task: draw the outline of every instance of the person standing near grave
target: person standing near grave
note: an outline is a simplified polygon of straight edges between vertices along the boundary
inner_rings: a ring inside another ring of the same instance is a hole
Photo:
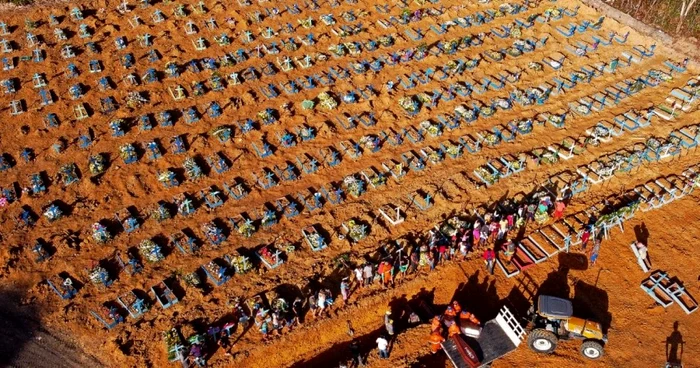
[[[480,224],[479,222],[475,222],[474,225],[474,227],[472,231],[473,242],[473,246],[476,248],[480,243],[480,233],[481,235],[480,228]]]
[[[600,249],[600,242],[599,238],[594,240],[594,245],[591,249],[589,255],[590,262],[590,266],[593,267],[597,261]]]
[[[391,311],[387,310],[385,313],[384,318],[384,325],[388,335],[391,337],[394,336],[394,329],[393,320],[391,317]]]
[[[355,280],[360,288],[364,288],[364,284],[363,271],[361,266],[357,266],[354,270]]]
[[[490,247],[484,251],[483,256],[486,266],[487,269],[492,276],[493,274],[495,258],[495,254],[492,248]]]
[[[370,263],[366,263],[363,269],[364,285],[368,286],[372,284],[374,275],[373,274],[373,268],[371,264]]]
[[[359,342],[356,340],[354,338],[349,347],[350,353],[351,354],[353,367],[364,367],[364,363],[362,359],[361,352],[361,348]]]
[[[348,302],[347,301],[349,297],[350,288],[349,284],[348,277],[344,277],[346,278],[343,278],[340,285],[340,289],[344,304]]]
[[[565,203],[560,199],[562,198],[558,198],[555,204],[555,210],[553,214],[554,221],[556,221],[560,220],[563,216],[564,211],[566,207]]]
[[[388,341],[383,334],[380,337],[376,339],[377,346],[379,353],[380,358],[382,359],[386,359],[389,357],[388,348]]]

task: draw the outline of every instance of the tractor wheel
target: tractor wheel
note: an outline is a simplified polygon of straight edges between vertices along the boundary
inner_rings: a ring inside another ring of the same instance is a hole
[[[600,359],[604,354],[604,350],[603,346],[600,342],[593,340],[587,340],[582,343],[580,351],[583,356],[589,359],[594,360]]]
[[[531,332],[528,337],[528,344],[531,350],[539,353],[548,354],[552,353],[556,348],[558,340],[555,334],[549,331],[542,329],[538,329]]]

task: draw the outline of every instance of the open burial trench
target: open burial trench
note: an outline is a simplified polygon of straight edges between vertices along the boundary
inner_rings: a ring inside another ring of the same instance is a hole
[[[528,193],[554,175],[591,178],[591,193],[609,193],[613,179],[602,178],[599,166],[644,153],[666,162],[679,144],[672,135],[694,142],[693,68],[684,71],[683,60],[647,38],[572,1],[509,4],[410,3],[408,15],[398,6],[323,3],[318,10],[291,3],[245,5],[241,3],[159,4],[118,10],[112,4],[101,9],[33,8],[2,17],[6,56],[1,103],[10,117],[1,128],[4,174],[0,184],[9,203],[1,211],[3,242],[11,245],[2,251],[4,283],[26,278],[35,286],[29,290],[47,324],[73,336],[90,354],[126,365],[166,364],[160,333],[176,325],[203,327],[228,315],[227,300],[233,296],[248,296],[286,284],[304,290],[310,278],[335,289],[344,272],[330,266],[340,255],[353,261],[376,256],[377,245],[387,239],[414,238],[440,219],[520,192]],[[156,304],[136,321],[125,315],[117,300],[134,295],[156,303],[150,289],[163,297],[163,279],[179,302],[166,309]],[[236,348],[250,351],[244,363],[254,367],[272,350],[305,337],[305,329],[260,347],[254,330],[243,335]],[[314,344],[277,356],[279,366],[307,358],[339,339],[341,329],[333,318],[319,322],[330,329]],[[285,263],[269,271],[257,259],[263,245],[277,246]],[[103,306],[114,307],[127,318],[108,332],[97,319]],[[315,228],[328,246],[316,253],[308,250],[300,229]],[[651,163],[622,178],[631,182],[653,170],[677,169],[681,164]],[[393,227],[379,211],[384,205],[399,206],[406,221]],[[68,276],[78,292],[68,301],[59,301],[47,279],[59,290]],[[353,243],[345,233],[350,222],[365,225],[366,238]],[[234,276],[232,271],[245,256],[260,271]],[[95,244],[92,225],[99,222],[112,239],[104,245]],[[348,312],[371,337],[373,317],[360,317],[352,309]],[[361,304],[383,309],[379,297],[359,294]],[[201,288],[187,287],[185,281],[195,271],[205,281]],[[683,146],[681,162],[688,165],[695,155]],[[211,363],[227,364],[219,351]],[[275,18],[272,6],[284,10],[283,18]],[[302,108],[302,101],[313,101],[314,108]],[[194,213],[182,206],[187,199]]]

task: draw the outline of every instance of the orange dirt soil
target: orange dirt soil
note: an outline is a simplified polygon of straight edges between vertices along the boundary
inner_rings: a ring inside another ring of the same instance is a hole
[[[249,29],[257,35],[253,45],[272,42],[261,37],[257,28],[281,26],[276,18],[265,18],[261,24],[246,25],[247,13],[284,2],[256,4],[243,8],[235,2],[206,1],[207,15],[189,12],[200,33],[185,37],[185,20],[172,16],[173,4],[158,3],[144,10],[134,4],[130,15],[117,14],[118,1],[83,2],[85,22],[93,31],[92,39],[103,50],[93,55],[85,49],[69,13],[74,5],[57,4],[2,11],[0,19],[14,28],[8,38],[15,43],[14,59],[32,53],[25,39],[24,18],[42,22],[32,33],[43,36],[46,62],[20,62],[13,71],[0,71],[0,79],[16,78],[17,93],[1,95],[0,153],[10,154],[17,163],[0,177],[0,187],[8,188],[14,181],[27,188],[31,173],[45,172],[47,192],[38,196],[24,195],[1,209],[0,286],[5,291],[8,313],[1,334],[16,342],[12,351],[0,351],[18,366],[169,366],[161,333],[175,326],[187,331],[231,318],[230,299],[269,291],[281,285],[303,291],[313,282],[337,291],[341,277],[350,276],[349,270],[335,267],[334,259],[345,254],[352,263],[376,257],[379,244],[396,238],[412,239],[447,218],[519,193],[530,193],[554,174],[578,168],[603,156],[700,121],[697,105],[668,121],[655,117],[652,124],[550,165],[528,161],[526,169],[489,187],[479,183],[473,171],[499,155],[526,153],[581,135],[596,124],[633,109],[642,110],[663,102],[673,88],[683,87],[700,70],[692,60],[687,71],[654,88],[647,88],[587,117],[569,112],[564,130],[537,124],[532,134],[453,160],[449,158],[420,172],[411,171],[398,183],[389,178],[384,186],[311,213],[307,211],[244,239],[225,220],[244,212],[250,214],[284,196],[333,183],[390,159],[400,160],[401,154],[480,132],[510,121],[569,109],[569,103],[654,69],[665,70],[664,60],[682,61],[684,56],[659,44],[653,56],[552,97],[544,104],[508,109],[414,145],[407,141],[397,148],[385,143],[379,152],[366,151],[356,162],[346,155],[337,167],[320,166],[319,171],[264,191],[255,185],[250,174],[287,163],[306,152],[320,160],[319,149],[392,129],[397,132],[462,105],[470,108],[474,100],[485,104],[514,90],[513,86],[423,107],[415,117],[407,117],[397,103],[399,97],[435,90],[468,79],[479,82],[483,77],[518,68],[523,72],[516,88],[537,87],[555,77],[564,78],[581,66],[607,62],[638,45],[648,47],[655,41],[614,20],[606,20],[601,29],[565,38],[553,28],[600,18],[600,14],[572,0],[540,3],[516,16],[509,15],[472,28],[450,27],[445,37],[430,30],[430,25],[497,7],[500,2],[481,4],[444,0],[436,4],[408,5],[413,10],[445,6],[446,14],[422,19],[409,27],[424,30],[425,39],[416,43],[405,35],[401,24],[384,30],[375,21],[388,18],[368,2],[331,7],[324,2],[321,11],[282,15],[282,23],[291,22],[300,36],[314,31],[318,43],[263,58],[276,64],[276,56],[324,53],[341,39],[317,19],[320,14],[333,13],[338,25],[346,24],[339,14],[352,9],[367,30],[347,39],[368,40],[392,32],[396,45],[359,55],[363,60],[426,43],[481,33],[553,7],[580,8],[578,15],[521,30],[523,38],[550,36],[546,44],[518,58],[508,56],[500,63],[483,60],[475,70],[404,91],[400,85],[391,96],[385,82],[433,67],[436,71],[449,60],[477,58],[486,51],[510,47],[515,38],[486,37],[483,44],[449,55],[428,55],[424,60],[386,67],[379,73],[354,74],[332,85],[268,100],[258,91],[260,86],[317,73],[358,60],[351,56],[316,61],[316,65],[237,85],[195,97],[190,86],[195,81],[206,82],[213,72],[192,73],[183,69],[180,78],[162,77],[160,82],[130,87],[123,79],[129,72],[141,76],[151,67],[162,73],[166,62],[217,57],[242,47],[242,30]],[[382,330],[382,317],[387,308],[399,312],[404,303],[420,293],[432,293],[437,307],[456,299],[483,321],[493,318],[502,304],[523,313],[530,296],[521,285],[534,285],[542,292],[573,298],[576,310],[609,326],[605,356],[598,362],[587,361],[578,353],[579,341],[563,342],[552,356],[535,355],[523,344],[515,352],[494,363],[492,367],[661,367],[665,361],[665,342],[677,320],[685,343],[683,361],[687,367],[700,366],[697,314],[686,315],[676,304],[662,309],[638,287],[645,277],[628,246],[646,230],[652,266],[684,282],[689,294],[699,298],[700,259],[694,256],[700,218],[695,193],[658,210],[638,214],[604,241],[597,265],[588,267],[576,248],[571,254],[561,254],[508,280],[497,268],[495,276],[488,276],[479,257],[421,272],[388,291],[375,287],[354,292],[347,307],[337,297],[330,316],[316,321],[309,316],[304,325],[262,344],[255,327],[242,334],[234,347],[235,357],[226,357],[220,349],[209,359],[209,366],[268,367],[334,367],[347,356],[348,337],[346,321],[350,321],[373,367],[395,366],[438,367],[450,365],[443,354],[429,355],[427,325],[400,331],[387,362],[377,359],[374,340]],[[238,250],[246,253],[270,243],[295,243],[296,249],[280,268],[236,275],[222,286],[186,287],[181,277],[213,259]],[[181,301],[167,310],[155,305],[138,322],[130,319],[108,331],[89,312],[131,290],[147,291],[160,280],[176,278]],[[621,174],[573,198],[566,214],[574,213],[660,176],[677,174],[700,161],[700,153],[685,150],[682,155]],[[132,277],[122,271],[105,291],[90,284],[85,270],[95,262],[111,258],[118,249],[123,254],[148,238],[167,248],[166,258]],[[147,210],[184,192],[197,199],[199,191],[239,177],[246,181],[252,192],[240,201],[227,197],[223,206],[209,211],[200,203],[195,215],[156,222]],[[221,151],[232,168],[221,175],[212,170],[197,182],[185,180],[176,188],[164,188],[156,179],[157,172],[171,168],[184,178],[180,169],[185,156],[171,153],[169,140],[184,134],[190,155],[207,168],[204,158]],[[100,246],[92,240],[90,228],[94,222],[114,219],[114,212],[134,205],[144,221],[135,233],[117,232],[109,243]],[[50,13],[62,16],[60,27],[69,30],[69,41],[81,51],[73,61],[82,73],[76,80],[66,78],[66,61],[47,21]],[[190,126],[181,116],[173,126],[139,130],[137,116],[184,109],[194,105],[203,118]],[[631,32],[625,45],[602,46],[585,57],[575,57],[563,47],[576,41],[591,42],[591,34],[603,35]],[[142,153],[139,162],[127,166],[118,155],[121,144],[140,144],[159,139],[164,156],[153,163]],[[73,300],[61,301],[44,280],[64,272],[84,284]],[[187,227],[205,244],[198,254],[186,256],[166,243],[171,234]],[[243,135],[236,124],[268,107],[282,112],[278,122]],[[318,130],[317,139],[284,149],[277,143],[276,132],[293,131],[303,123]],[[354,217],[369,225],[369,236],[355,245],[338,236],[342,223]],[[217,248],[206,243],[200,225],[213,219],[226,224],[228,240]],[[373,111],[378,119],[376,126],[344,130],[334,117]],[[329,248],[313,253],[301,238],[301,228],[315,224],[327,237]],[[331,90],[339,104],[335,110],[302,110],[301,100],[314,99],[324,90]],[[385,222],[376,209],[389,202],[402,205],[407,221],[395,227]],[[34,73],[44,73],[56,103],[43,108],[31,81]],[[379,94],[353,105],[339,101],[342,92],[372,84]],[[557,52],[567,55],[561,71],[527,69],[528,62],[539,62]],[[74,161],[82,178],[65,189],[57,176],[59,166]],[[108,169],[98,178],[91,178],[87,158],[99,152],[109,158]],[[152,65],[136,37],[149,32],[162,58]],[[35,264],[32,246],[39,237],[56,249],[49,260]],[[406,197],[417,190],[433,194],[434,206],[421,212]],[[259,160],[250,145],[264,137],[278,148],[273,156]],[[66,216],[49,224],[41,209],[55,200],[63,202]],[[19,228],[14,221],[24,205],[39,216],[33,228]],[[123,137],[113,137],[107,123],[117,118],[131,119],[134,124]],[[254,56],[238,65],[219,68],[220,77],[263,63]],[[222,124],[233,128],[232,141],[221,144],[209,132]],[[100,99],[112,95],[121,107],[107,116],[99,112]],[[126,105],[127,92],[136,90],[149,99],[144,106],[132,108]],[[80,101],[91,107],[91,118],[75,121],[72,107]],[[180,84],[189,92],[185,101],[173,101],[167,89]],[[87,87],[83,99],[72,101],[67,89],[77,82]],[[213,119],[204,112],[212,100],[223,107],[223,116]],[[78,148],[78,136],[94,131],[94,143],[86,150]],[[126,71],[120,64],[120,56],[133,52],[137,66]],[[100,92],[96,79],[109,75],[117,88]],[[306,31],[295,21],[309,14],[315,17],[316,27]],[[11,100],[23,100],[27,112],[10,117]],[[87,71],[89,59],[99,59],[104,70],[97,77]],[[47,129],[43,121],[47,113],[57,113],[61,126]],[[190,39],[205,37],[210,45],[205,51],[195,51]],[[233,44],[220,48],[212,37],[227,32]],[[151,14],[156,7],[166,13],[167,21],[153,25]],[[18,152],[30,146],[37,157],[25,164]],[[125,50],[116,50],[114,39],[123,35],[130,42]],[[133,28],[126,20],[137,13],[146,23]],[[51,148],[61,137],[69,144],[61,154]],[[220,29],[205,30],[204,21],[213,16]],[[78,234],[78,244],[65,240],[69,233]],[[291,112],[282,111],[285,102],[292,102]],[[389,11],[399,18],[399,5]]]

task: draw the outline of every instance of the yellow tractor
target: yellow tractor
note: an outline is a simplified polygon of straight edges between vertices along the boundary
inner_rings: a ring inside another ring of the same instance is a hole
[[[607,336],[603,333],[600,323],[595,322],[573,316],[573,307],[570,300],[544,295],[538,297],[537,304],[531,307],[529,313],[530,323],[529,327],[528,344],[531,350],[539,353],[548,354],[554,351],[559,340],[579,339],[583,341],[580,351],[584,357],[594,360],[601,358],[604,352],[604,346],[607,341]]]

